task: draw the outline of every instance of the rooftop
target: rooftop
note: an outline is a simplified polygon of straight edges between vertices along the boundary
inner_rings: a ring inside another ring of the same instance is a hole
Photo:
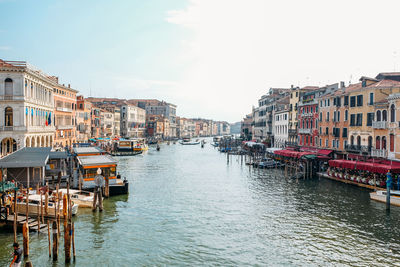
[[[111,156],[107,155],[100,155],[96,156],[81,156],[77,157],[77,158],[79,162],[82,166],[93,166],[103,164],[116,164],[117,162]]]
[[[0,168],[16,168],[39,167],[44,167],[47,163],[49,156],[51,148],[49,147],[25,147],[13,153],[4,157],[4,158],[0,159]]]
[[[73,150],[74,153],[78,155],[81,154],[95,153],[97,154],[104,153],[105,151],[98,147],[74,147]]]

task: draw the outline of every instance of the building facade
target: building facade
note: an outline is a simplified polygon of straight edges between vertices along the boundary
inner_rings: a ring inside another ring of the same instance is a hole
[[[146,111],[143,109],[136,106],[129,104],[121,106],[121,136],[128,138],[141,138],[145,137],[146,131]]]

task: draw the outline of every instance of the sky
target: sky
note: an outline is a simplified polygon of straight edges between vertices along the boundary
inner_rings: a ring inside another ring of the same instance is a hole
[[[185,117],[198,117],[235,122],[242,119],[271,87],[282,87],[314,85],[321,86],[337,82],[356,83],[361,76],[375,77],[379,72],[400,71],[400,37],[398,33],[400,1],[312,0],[282,0],[278,1],[258,0],[131,0],[127,1],[77,0],[62,1],[58,0],[0,0],[0,59],[26,61],[51,75],[59,76],[61,83],[70,84],[85,96],[131,98],[154,98],[177,104],[177,115]]]

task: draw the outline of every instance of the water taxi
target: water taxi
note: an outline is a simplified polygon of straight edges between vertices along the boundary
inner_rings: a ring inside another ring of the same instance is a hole
[[[122,139],[124,140],[115,140],[112,147],[110,154],[114,156],[121,156],[136,155],[140,154],[144,151],[143,150],[140,144],[135,140],[128,140]]]
[[[90,190],[95,188],[94,178],[97,174],[97,170],[100,168],[104,177],[108,177],[109,185],[109,190],[110,196],[115,195],[124,194],[128,194],[128,183],[126,180],[122,180],[117,177],[116,171],[117,167],[117,163],[111,156],[107,155],[100,155],[98,156],[90,156],[76,157],[79,164],[79,172],[82,176],[82,180],[81,178],[80,181],[81,188]]]
[[[370,193],[370,197],[371,199],[379,202],[386,203],[387,191],[382,190],[378,190],[378,191]],[[396,206],[400,206],[400,191],[391,190],[390,193],[390,204]]]

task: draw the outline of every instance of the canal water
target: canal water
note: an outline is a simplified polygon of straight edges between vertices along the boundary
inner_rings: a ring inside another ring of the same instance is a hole
[[[386,213],[384,204],[371,201],[367,190],[324,179],[300,180],[286,180],[282,170],[261,170],[249,168],[236,156],[232,156],[228,164],[226,155],[220,153],[208,144],[203,149],[199,146],[165,145],[161,145],[161,151],[157,152],[154,147],[143,155],[118,158],[120,171],[130,182],[130,196],[115,197],[105,201],[105,209],[103,213],[81,210],[75,220],[77,257],[74,266],[262,266],[391,266],[400,264],[400,208],[393,207],[390,214]],[[48,257],[47,235],[31,233],[30,256],[34,266],[64,266],[61,248],[60,259],[55,265]],[[0,266],[7,266],[11,257],[12,234],[0,232]]]

